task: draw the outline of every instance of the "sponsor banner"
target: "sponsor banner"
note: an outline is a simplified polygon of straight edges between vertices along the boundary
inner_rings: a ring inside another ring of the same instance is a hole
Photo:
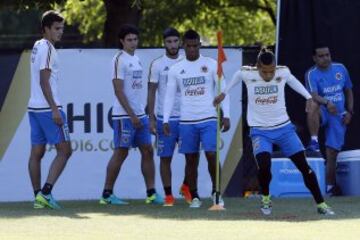
[[[112,49],[66,49],[58,51],[61,65],[60,72],[59,90],[64,111],[67,115],[73,153],[63,173],[54,187],[53,193],[56,198],[61,200],[86,199],[96,199],[100,197],[104,186],[106,166],[112,154],[113,144],[113,132],[110,124],[111,120],[110,111],[115,98],[111,78],[112,59],[118,50]],[[28,116],[26,112],[26,104],[25,101],[21,109],[23,117],[21,118],[8,143],[4,144],[5,151],[0,157],[0,201],[24,201],[33,199],[33,193],[28,172],[28,160],[30,152],[30,129]],[[132,199],[145,198],[146,190],[141,170],[141,157],[137,149],[131,149],[127,158],[123,165],[115,186],[114,191],[119,197]],[[221,160],[224,161],[241,115],[241,83],[232,91],[231,104],[231,119],[232,127],[229,132],[222,134],[221,149]],[[237,49],[224,49],[228,60],[223,64],[226,81],[229,82],[235,71],[239,69],[242,63],[242,51]],[[172,163],[173,178],[172,182],[174,195],[178,198],[178,189],[183,181],[185,161],[183,156],[176,151]],[[205,197],[210,195],[212,186],[207,169],[207,163],[203,152],[200,161],[198,187],[200,196]],[[141,60],[144,68],[143,74],[147,78],[150,62],[157,57],[164,53],[164,49],[140,49],[136,52]],[[42,161],[42,184],[44,183],[51,163],[56,154],[55,146],[47,146],[46,153]],[[163,190],[159,170],[159,160],[155,150],[156,176],[156,190],[163,195]],[[217,54],[216,49],[201,49],[202,55],[216,58]],[[19,63],[18,69],[29,68],[29,58]],[[26,74],[19,79],[29,87],[30,76]],[[2,126],[9,123],[1,122]],[[30,55],[26,51],[23,55]],[[20,111],[14,108],[15,113]],[[12,103],[7,103],[10,107]]]

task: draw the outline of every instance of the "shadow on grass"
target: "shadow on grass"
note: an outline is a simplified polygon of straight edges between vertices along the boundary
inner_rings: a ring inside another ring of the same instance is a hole
[[[146,205],[143,201],[137,200],[130,200],[130,205],[122,206],[99,205],[97,201],[59,201],[63,208],[60,210],[38,209],[32,209],[32,202],[6,203],[0,203],[0,219],[5,218],[12,219],[19,218],[52,216],[77,219],[88,219],[100,217],[115,216],[142,216],[150,219],[187,220],[230,221],[238,220],[267,221],[290,222],[299,222],[325,220],[360,219],[360,197],[339,197],[335,198],[327,199],[328,204],[334,208],[336,216],[325,216],[317,214],[315,204],[311,198],[281,198],[273,199],[273,214],[270,216],[263,216],[259,210],[260,203],[258,199],[225,198],[226,210],[214,212],[208,210],[212,203],[210,199],[203,199],[203,206],[199,209],[190,209],[188,205],[182,199],[178,199],[174,207],[165,207],[153,205]]]

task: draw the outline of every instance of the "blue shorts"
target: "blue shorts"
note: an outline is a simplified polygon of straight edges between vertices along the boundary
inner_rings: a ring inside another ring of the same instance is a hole
[[[66,120],[66,115],[61,109],[60,111],[64,124],[61,126],[57,125],[53,120],[51,111],[41,112],[28,112],[30,122],[31,132],[31,141],[32,145],[36,145],[50,144],[54,145],[66,141],[70,141],[69,129]]]
[[[325,145],[336,150],[341,151],[342,147],[344,143],[346,129],[346,125],[343,124],[343,117],[341,114],[335,115],[330,114],[328,111],[321,108],[321,117],[322,125],[325,129],[325,139],[326,137]]]
[[[158,119],[157,122],[157,155],[160,157],[172,157],[174,152],[174,150],[179,139],[179,120],[170,120],[169,122],[171,134],[172,135],[168,136],[164,135],[163,128],[163,121]]]
[[[120,148],[120,147],[124,148],[137,147],[143,145],[151,145],[151,137],[149,129],[149,122],[148,117],[141,117],[140,120],[143,126],[139,129],[134,128],[132,123],[130,119],[128,118],[113,120],[114,138],[114,148]]]
[[[283,154],[287,157],[294,155],[296,153],[304,150],[303,144],[296,133],[294,125],[291,123],[279,128],[267,130],[260,128],[254,128],[254,127],[250,129],[250,136],[252,140],[253,150],[254,156],[262,152],[268,152],[271,154],[273,150],[273,144],[278,145]]]
[[[184,124],[180,123],[179,128],[179,152],[184,154],[189,153],[195,153],[199,152],[200,148],[200,142],[202,149],[206,152],[216,152],[216,143],[217,121],[208,121],[206,122],[191,124]]]

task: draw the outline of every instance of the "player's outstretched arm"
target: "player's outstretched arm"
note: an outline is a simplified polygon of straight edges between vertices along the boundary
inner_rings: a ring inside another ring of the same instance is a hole
[[[219,104],[224,100],[226,95],[228,94],[230,90],[240,82],[242,81],[242,72],[243,71],[239,70],[234,75],[229,85],[226,86],[222,91],[222,93],[215,97],[214,101],[213,102],[214,106],[218,105]]]

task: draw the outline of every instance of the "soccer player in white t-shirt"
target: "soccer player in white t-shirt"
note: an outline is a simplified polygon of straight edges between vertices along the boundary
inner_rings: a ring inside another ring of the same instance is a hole
[[[42,208],[47,207],[55,209],[61,208],[51,195],[52,188],[61,174],[72,152],[71,147],[67,123],[65,114],[62,109],[58,94],[57,84],[59,80],[59,59],[54,44],[61,40],[64,27],[64,18],[58,13],[54,11],[48,11],[43,14],[41,22],[43,34],[43,38],[35,42],[31,56],[31,94],[28,106],[28,112],[31,129],[31,153],[29,161],[29,172],[35,196],[34,208]],[[50,144],[55,145],[57,154],[51,165],[46,182],[41,189],[41,160],[45,153],[46,144]]]
[[[278,145],[285,156],[290,158],[302,174],[306,186],[310,191],[314,198],[317,204],[317,209],[320,214],[334,215],[334,212],[325,203],[317,181],[316,175],[306,161],[304,148],[287,113],[285,102],[285,86],[286,84],[307,99],[306,106],[307,112],[312,103],[312,97],[301,83],[292,75],[287,67],[283,66],[276,66],[275,56],[272,52],[264,48],[260,53],[257,60],[257,67],[243,67],[235,73],[231,82],[223,92],[215,98],[214,103],[218,105],[233,86],[242,81],[246,84],[248,96],[247,119],[250,130],[250,135],[252,140],[253,152],[259,168],[258,176],[261,189],[263,194],[261,211],[266,215],[271,214],[272,208],[269,190],[269,186],[271,179],[271,157],[273,144]]]
[[[171,136],[166,136],[162,130],[163,116],[162,117],[166,87],[168,79],[168,74],[170,67],[184,58],[183,56],[179,54],[180,42],[180,34],[175,28],[167,28],[163,33],[164,45],[166,52],[165,54],[153,60],[150,66],[148,89],[148,107],[150,122],[150,129],[152,133],[157,135],[157,154],[160,158],[160,172],[165,193],[164,206],[173,206],[175,201],[175,200],[172,194],[171,181],[172,172],[171,171],[171,162],[175,147],[179,139],[179,135],[178,130],[179,126],[180,106],[180,92],[176,91],[176,98],[174,106],[172,110],[169,123],[171,130]],[[180,194],[182,194],[187,202],[191,203],[191,195],[186,178],[186,167],[184,181],[180,189]],[[156,117],[154,112],[155,103],[156,98]]]
[[[192,199],[191,208],[197,208],[201,206],[201,202],[196,187],[198,162],[198,154],[201,144],[207,158],[209,171],[213,185],[213,190],[212,194],[215,198],[216,160],[216,147],[217,115],[216,110],[212,103],[214,97],[217,80],[217,63],[214,59],[200,55],[200,48],[201,46],[199,34],[193,30],[189,30],[184,35],[183,42],[186,58],[171,67],[168,76],[167,88],[164,102],[163,125],[165,135],[171,133],[169,121],[174,104],[176,92],[179,87],[180,91],[180,118],[179,133],[180,137],[179,152],[185,154],[186,159],[189,169],[187,178],[191,192]],[[223,105],[224,117],[222,123],[225,132],[230,128],[229,112],[229,102],[227,98]],[[220,204],[224,205],[222,198]],[[223,81],[223,87],[225,87],[225,81]]]
[[[112,111],[112,115],[114,134],[114,152],[108,164],[107,169],[104,190],[99,204],[109,204],[120,205],[128,203],[118,198],[113,192],[113,188],[121,167],[128,154],[129,148],[134,147],[138,147],[141,154],[141,166],[146,186],[147,192],[146,203],[163,204],[163,199],[155,192],[155,170],[148,117],[145,113],[146,95],[146,80],[143,75],[143,68],[139,58],[135,53],[138,43],[138,29],[132,25],[125,24],[121,26],[119,33],[120,46],[121,50],[114,56],[111,66],[112,70],[112,79],[115,95],[115,99]]]

